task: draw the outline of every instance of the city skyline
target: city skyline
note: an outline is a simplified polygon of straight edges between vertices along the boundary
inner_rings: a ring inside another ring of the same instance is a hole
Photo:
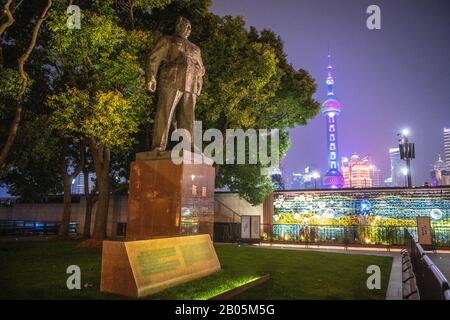
[[[389,150],[398,146],[397,133],[408,127],[411,132],[411,141],[416,144],[417,158],[412,162],[413,182],[417,187],[430,181],[430,171],[439,153],[449,165],[449,138],[442,139],[442,131],[450,127],[450,114],[448,104],[450,100],[449,82],[450,76],[450,42],[442,40],[450,37],[450,23],[444,12],[450,12],[450,1],[437,0],[432,3],[416,0],[379,1],[382,19],[381,30],[370,30],[366,28],[367,8],[372,1],[330,0],[305,0],[289,1],[259,0],[257,7],[254,0],[213,0],[212,12],[221,15],[244,16],[247,27],[254,26],[260,30],[266,28],[272,30],[282,38],[289,61],[296,68],[303,68],[310,72],[317,84],[317,90],[314,96],[319,103],[327,98],[326,82],[328,53],[333,55],[333,70],[339,96],[345,112],[339,116],[339,150],[342,155],[360,154],[370,156],[381,171],[381,181],[391,176]],[[290,129],[292,145],[282,164],[283,172],[290,176],[295,172],[302,172],[305,167],[312,165],[325,175],[327,168],[327,143],[324,131],[324,118],[319,114],[306,125]],[[0,197],[5,196],[5,190],[0,187]]]
[[[323,0],[313,1],[280,1],[260,0],[256,8],[254,0],[232,0],[222,1],[214,0],[212,9],[214,13],[221,15],[240,15],[244,17],[248,27],[254,26],[258,29],[271,29],[283,39],[289,62],[295,67],[307,69],[316,81],[317,87],[315,98],[319,103],[326,99],[326,85],[323,80],[326,76],[327,56],[330,49],[333,57],[334,74],[340,102],[345,106],[345,112],[339,117],[340,135],[340,153],[348,155],[355,153],[371,156],[382,172],[382,180],[390,176],[389,149],[399,146],[397,134],[406,127],[411,131],[411,141],[416,143],[417,158],[412,162],[413,185],[422,185],[430,180],[429,175],[430,169],[438,154],[444,154],[442,135],[443,128],[450,127],[450,113],[447,105],[450,100],[449,82],[450,76],[450,42],[441,40],[450,38],[450,22],[444,12],[450,12],[450,1],[377,1],[381,9],[382,21],[381,30],[370,30],[366,29],[367,7],[374,3],[365,0],[356,2],[348,0],[336,1]],[[288,176],[312,164],[319,168],[321,172],[326,172],[326,140],[322,115],[317,115],[307,126],[290,129],[292,146],[281,165]]]

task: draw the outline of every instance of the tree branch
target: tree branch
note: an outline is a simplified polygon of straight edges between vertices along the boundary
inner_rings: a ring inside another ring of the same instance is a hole
[[[15,21],[10,8],[11,5],[13,0],[7,0],[3,8],[3,13],[7,18],[7,19],[4,23],[0,25],[0,36],[4,33],[7,28],[11,26],[14,22]]]
[[[0,153],[0,167],[1,167],[6,163],[6,159],[12,146],[14,141],[17,134],[18,127],[21,120],[22,111],[22,107],[20,105],[16,107],[14,118],[12,123],[11,124],[7,139]]]
[[[41,27],[43,23],[47,18],[49,14],[49,11],[53,3],[52,0],[47,0],[47,4],[35,26],[32,34],[32,38],[28,47],[24,54],[19,58],[18,63],[18,68],[20,75],[21,82],[21,86],[18,95],[18,101],[17,105],[15,109],[15,115],[12,123],[9,130],[7,139],[1,150],[0,155],[0,168],[5,163],[14,142],[21,119],[23,109],[22,104],[22,100],[27,88],[28,79],[24,70],[24,66],[31,54],[31,53],[36,45],[38,35]],[[8,5],[7,8],[9,11],[9,7],[12,1],[8,1],[6,5]]]
[[[23,55],[19,58],[18,63],[18,68],[20,76],[21,82],[21,87],[19,93],[19,99],[22,99],[26,89],[28,83],[28,79],[24,70],[25,63],[29,58],[32,52],[36,45],[38,35],[41,27],[44,22],[47,18],[49,14],[50,9],[52,5],[52,0],[47,0],[47,4],[43,11],[34,28],[29,46]]]

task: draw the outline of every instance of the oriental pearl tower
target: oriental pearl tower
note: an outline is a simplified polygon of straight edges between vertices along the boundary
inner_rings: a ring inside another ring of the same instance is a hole
[[[340,170],[338,146],[338,141],[337,118],[341,111],[341,105],[339,101],[335,99],[334,88],[334,79],[332,75],[331,56],[328,55],[329,64],[328,65],[328,76],[326,81],[327,87],[327,100],[322,104],[321,109],[322,114],[326,117],[327,142],[328,168],[324,178],[324,187],[335,189],[344,187],[344,178]]]

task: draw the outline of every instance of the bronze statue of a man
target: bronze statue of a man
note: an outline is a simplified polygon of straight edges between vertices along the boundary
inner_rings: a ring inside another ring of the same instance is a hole
[[[176,22],[176,34],[172,36],[164,36],[157,44],[155,50],[148,56],[147,71],[147,83],[148,89],[153,93],[156,89],[156,76],[160,68],[159,85],[159,96],[155,121],[153,131],[152,150],[165,151],[167,145],[168,135],[173,116],[176,115],[177,128],[187,129],[193,138],[195,115],[195,108],[196,100],[201,92],[205,70],[202,60],[200,48],[188,40],[191,30],[191,26],[190,21],[182,17]],[[180,102],[180,105],[177,111],[177,106]]]

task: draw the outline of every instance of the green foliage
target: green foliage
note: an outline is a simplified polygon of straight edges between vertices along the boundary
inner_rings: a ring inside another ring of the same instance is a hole
[[[96,139],[102,145],[111,148],[124,148],[129,147],[132,141],[132,135],[138,131],[139,117],[139,110],[133,107],[132,103],[123,96],[119,91],[111,92],[97,92],[92,112],[92,116],[87,119],[83,126],[85,134]]]
[[[223,187],[227,186],[232,192],[239,192],[240,196],[242,197],[252,204],[255,205],[262,203],[267,195],[273,191],[273,186],[270,177],[261,174],[261,168],[256,165],[224,165],[220,167],[219,174],[216,181],[219,183],[216,187]]]
[[[173,1],[174,0],[135,0],[134,3],[134,7],[140,9],[144,10],[155,9],[161,9],[165,7]]]
[[[25,121],[18,132],[16,140],[16,146],[13,150],[11,157],[13,160],[10,164],[6,174],[2,178],[2,183],[8,187],[9,193],[15,196],[20,196],[23,201],[39,201],[51,194],[59,193],[62,188],[60,174],[60,141],[49,125],[49,120],[44,116],[39,117],[35,117],[30,121]]]
[[[84,122],[86,117],[85,114],[91,114],[90,109],[90,99],[89,94],[87,91],[74,88],[67,88],[67,91],[54,95],[49,96],[47,99],[47,104],[51,111],[52,111],[50,119],[51,126],[60,132],[62,136],[69,137],[84,134],[83,130]]]
[[[93,138],[100,144],[109,148],[124,149],[129,148],[133,140],[133,134],[138,131],[139,117],[140,113],[138,108],[133,108],[131,101],[125,98],[123,94],[117,91],[97,92],[94,98],[90,100],[89,93],[85,90],[79,90],[75,88],[68,88],[65,92],[55,95],[49,96],[48,101],[48,105],[53,111],[50,118],[52,127],[60,131],[64,136],[71,137],[78,137]]]
[[[5,99],[9,99],[14,100],[17,96],[19,94],[20,88],[20,77],[18,72],[14,70],[10,69],[6,69],[0,72],[0,95]]]
[[[53,126],[66,136],[92,138],[99,144],[112,149],[125,149],[131,146],[136,132],[143,119],[144,107],[150,105],[150,98],[145,91],[144,86],[143,70],[140,57],[151,42],[151,34],[144,32],[129,32],[117,25],[115,16],[110,13],[104,14],[86,10],[82,15],[83,27],[79,30],[70,30],[65,25],[65,19],[53,11],[49,24],[52,34],[50,42],[50,50],[52,59],[56,65],[61,65],[58,81],[64,82],[68,85],[64,91],[48,97],[47,103],[53,111],[51,118]]]
[[[8,68],[0,71],[0,115],[6,111],[6,107],[17,104],[20,101],[17,101],[21,87],[21,82],[19,73],[15,70]],[[30,87],[32,83],[29,79],[28,83],[28,87],[26,89],[25,94],[21,102],[27,98],[30,91]]]

